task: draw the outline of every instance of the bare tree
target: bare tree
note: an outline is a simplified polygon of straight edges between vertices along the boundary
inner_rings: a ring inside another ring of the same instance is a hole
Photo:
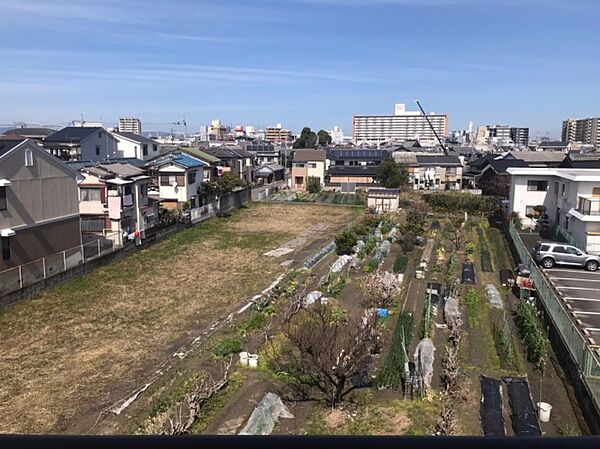
[[[287,375],[291,378],[290,386],[306,399],[316,392],[324,396],[333,408],[353,389],[363,386],[374,355],[381,351],[381,335],[377,327],[377,315],[373,312],[367,312],[363,315],[349,315],[346,310],[331,303],[323,304],[318,302],[297,313],[284,330],[287,341],[271,361],[272,368]]]
[[[387,307],[391,306],[400,293],[401,289],[401,284],[393,273],[379,270],[367,276],[362,280],[361,285],[367,296],[366,307]]]

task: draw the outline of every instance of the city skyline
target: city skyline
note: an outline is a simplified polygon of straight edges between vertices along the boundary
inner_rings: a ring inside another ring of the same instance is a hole
[[[1,0],[0,7],[12,17],[0,32],[0,54],[7,69],[0,76],[0,124],[18,121],[58,124],[78,119],[82,113],[86,120],[114,123],[122,116],[140,117],[146,129],[166,129],[185,115],[190,133],[218,117],[226,124],[251,124],[262,128],[280,123],[298,133],[303,126],[327,130],[339,125],[349,136],[353,114],[393,114],[393,104],[402,103],[415,110],[414,99],[419,98],[428,112],[448,113],[450,130],[465,129],[470,120],[477,125],[500,124],[530,127],[532,137],[560,137],[561,123],[565,118],[597,116],[599,96],[593,77],[599,64],[590,56],[595,48],[594,27],[600,8],[591,1],[579,1],[564,5],[552,0],[494,2],[494,8],[480,0],[294,0],[283,5],[271,0],[253,6],[237,0],[201,3],[184,1],[144,8],[138,0],[108,1],[101,5],[81,4],[69,0],[11,3]]]

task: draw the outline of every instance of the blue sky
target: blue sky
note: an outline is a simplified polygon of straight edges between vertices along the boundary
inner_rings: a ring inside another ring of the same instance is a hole
[[[161,2],[134,0],[0,0],[2,23],[0,30],[0,124],[21,121],[58,125],[80,117],[112,123],[124,115],[141,117],[145,129],[170,129],[169,123],[185,117],[191,130],[218,117],[227,124],[253,124],[261,127],[280,123],[298,132],[304,126],[329,129],[338,124],[350,135],[352,113],[392,113],[394,103],[404,102],[412,109],[417,97],[428,111],[450,114],[450,129],[464,129],[470,119],[477,125],[502,123],[531,127],[533,134],[558,136],[563,118],[600,115],[600,91],[598,87],[600,2],[593,0],[176,0]]]

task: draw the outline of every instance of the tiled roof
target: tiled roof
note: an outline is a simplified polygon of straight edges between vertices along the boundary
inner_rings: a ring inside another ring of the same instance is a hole
[[[158,143],[154,140],[138,134],[129,132],[114,132],[115,135],[124,137],[124,138],[137,142],[145,144],[156,144]]]
[[[326,161],[326,151],[324,150],[302,149],[299,149],[294,152],[293,160],[301,162],[312,161]]]
[[[52,134],[45,138],[45,142],[55,143],[70,142],[79,142],[94,133],[105,130],[101,127],[66,127]]]

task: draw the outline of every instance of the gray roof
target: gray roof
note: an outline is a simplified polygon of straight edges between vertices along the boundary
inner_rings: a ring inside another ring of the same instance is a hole
[[[30,138],[39,137],[45,137],[56,132],[55,130],[47,128],[30,128],[25,127],[21,128],[15,128],[7,130],[2,135],[17,135]]]
[[[86,138],[95,132],[104,131],[102,127],[73,127],[66,127],[52,134],[45,138],[45,142],[56,143],[61,143],[65,142],[70,143],[76,143]]]
[[[565,159],[565,154],[560,151],[513,151],[508,153],[514,157],[514,158],[526,161],[527,162],[560,162]]]
[[[127,132],[116,132],[112,133],[115,134],[119,136],[121,136],[127,139],[144,144],[156,144],[158,143],[154,140],[149,138],[135,133]]]
[[[229,159],[250,158],[254,158],[253,154],[239,147],[215,147],[206,149],[203,151],[220,159]]]
[[[268,163],[270,164],[265,164],[260,167],[256,169],[256,173],[262,174],[273,173],[277,171],[285,170],[285,167],[279,164],[273,163]]]
[[[326,150],[301,149],[299,149],[294,152],[293,160],[298,162],[317,161],[326,161]]]
[[[392,198],[398,196],[400,192],[398,188],[369,188],[368,191],[368,196],[371,197],[388,198]]]
[[[25,141],[23,140],[25,139],[12,139],[0,138],[0,156],[4,155],[6,153],[11,150],[15,147]]]
[[[390,154],[389,150],[375,149],[329,149],[327,152],[327,158],[331,160],[377,160],[381,161],[389,158]]]
[[[457,156],[435,155],[417,155],[416,157],[418,165],[424,165],[447,166],[460,166],[461,164],[460,160]]]

